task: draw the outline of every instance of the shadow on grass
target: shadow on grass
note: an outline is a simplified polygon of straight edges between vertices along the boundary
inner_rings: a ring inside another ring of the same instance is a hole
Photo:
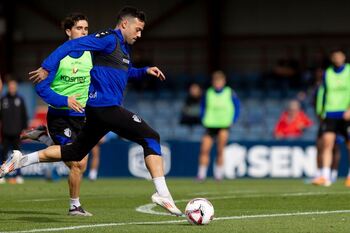
[[[61,222],[63,222],[55,218],[48,218],[40,216],[41,217],[22,217],[16,218],[16,220],[21,221],[31,222],[40,223],[48,223]]]
[[[50,212],[33,211],[21,210],[0,210],[0,214],[6,214],[23,215],[30,215],[28,214],[32,215],[34,214],[37,215],[59,215],[61,214]]]
[[[149,224],[143,223],[145,224],[139,223],[141,224],[135,224],[131,226],[181,226],[190,227],[194,227],[197,225],[192,225],[188,223],[184,222],[183,223],[179,222],[181,223],[170,223],[166,224],[168,223],[157,224],[155,223]]]

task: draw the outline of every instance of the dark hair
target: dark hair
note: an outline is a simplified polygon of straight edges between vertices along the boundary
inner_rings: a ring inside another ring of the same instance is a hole
[[[217,70],[213,72],[212,75],[213,80],[214,78],[217,79],[221,79],[226,80],[226,76],[224,72],[221,70]]]
[[[332,54],[340,52],[344,54],[345,55],[346,54],[344,49],[340,48],[334,48],[330,51],[330,55],[332,55]]]
[[[4,78],[4,80],[6,83],[13,82],[11,81],[17,82],[17,81],[13,76],[12,74],[6,74]]]
[[[138,19],[143,22],[147,21],[146,20],[146,17],[144,12],[137,9],[137,8],[129,6],[127,6],[125,7],[119,11],[117,18],[117,25],[120,24],[124,17],[125,17],[129,16],[134,17]]]
[[[64,31],[68,29],[72,29],[72,28],[78,21],[83,20],[88,21],[88,20],[87,16],[81,13],[73,13],[69,15],[62,21],[61,26]]]

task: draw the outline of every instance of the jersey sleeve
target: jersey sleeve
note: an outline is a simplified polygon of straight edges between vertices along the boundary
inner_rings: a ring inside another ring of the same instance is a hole
[[[324,103],[323,105],[324,95],[324,86],[322,85],[320,85],[317,90],[316,93],[316,101],[315,105],[316,107],[316,112],[317,116],[321,116],[323,115]]]
[[[147,69],[150,67],[146,66],[148,67],[138,68],[136,68],[132,66],[132,63],[129,64],[131,64],[128,71],[128,78],[134,80],[136,80],[141,79],[141,78],[146,76],[147,74]]]
[[[203,120],[204,118],[205,113],[206,109],[206,94],[207,96],[206,92],[202,97],[201,99],[200,106],[200,119]]]
[[[47,103],[53,106],[58,107],[64,107],[68,106],[68,97],[66,96],[61,95],[52,90],[50,86],[54,79],[55,78],[56,70],[53,70],[46,79],[35,85],[35,90],[40,97]]]
[[[234,92],[233,91],[232,100],[233,104],[235,109],[233,119],[233,123],[236,123],[239,117],[240,113],[240,102],[238,97],[236,93]]]
[[[87,36],[81,37],[73,40],[69,40],[60,46],[46,58],[42,64],[43,68],[50,72],[55,69],[58,65],[61,59],[62,59],[66,56],[71,52],[76,51],[99,51],[107,53],[111,53],[115,49],[116,43],[116,39],[117,39],[114,35],[110,34],[105,34],[101,35],[101,33],[96,33],[98,34],[94,34]]]

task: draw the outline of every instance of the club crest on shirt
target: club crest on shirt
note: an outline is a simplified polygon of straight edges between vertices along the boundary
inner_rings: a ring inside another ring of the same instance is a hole
[[[141,118],[140,118],[136,115],[134,114],[132,117],[135,122],[141,123]]]
[[[72,133],[70,129],[71,128],[67,128],[65,129],[64,130],[64,135],[70,138]]]
[[[78,68],[74,67],[73,66],[72,73],[75,74],[78,72]]]

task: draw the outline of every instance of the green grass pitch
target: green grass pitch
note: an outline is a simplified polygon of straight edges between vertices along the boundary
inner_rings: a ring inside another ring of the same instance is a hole
[[[317,187],[305,184],[302,179],[247,179],[227,180],[220,182],[209,180],[203,183],[197,183],[190,179],[175,179],[169,178],[168,185],[180,209],[184,210],[187,201],[196,197],[205,197],[213,203],[215,210],[215,220],[205,226],[194,226],[187,223],[184,218],[164,215],[156,215],[163,212],[162,208],[146,205],[151,203],[150,198],[154,190],[152,182],[139,179],[100,179],[95,182],[83,181],[80,199],[86,209],[95,215],[91,217],[73,217],[67,216],[68,206],[68,192],[66,180],[52,183],[39,179],[26,179],[24,185],[12,185],[8,184],[0,185],[0,232],[48,232],[54,230],[58,232],[170,232],[215,232],[274,232],[278,233],[285,232],[350,232],[350,190],[343,185],[342,179],[330,187]],[[135,211],[139,207],[144,210],[153,211],[153,214]]]

